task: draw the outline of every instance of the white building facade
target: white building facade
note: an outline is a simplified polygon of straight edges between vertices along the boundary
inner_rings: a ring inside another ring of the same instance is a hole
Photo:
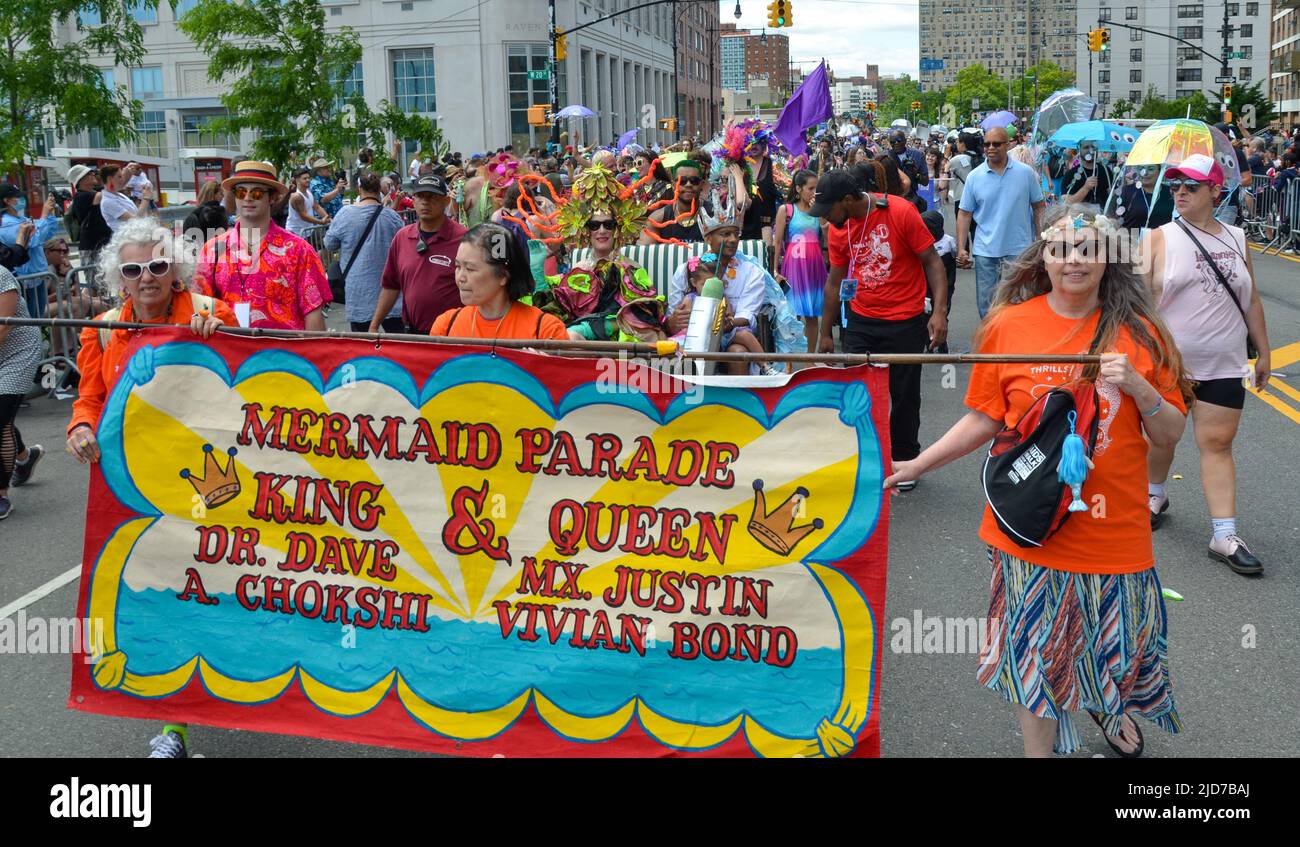
[[[1165,99],[1183,98],[1201,90],[1214,103],[1221,85],[1214,80],[1221,75],[1225,6],[1231,31],[1228,39],[1229,53],[1241,55],[1229,59],[1230,75],[1242,86],[1263,80],[1267,91],[1272,4],[1267,0],[1260,2],[1227,2],[1144,4],[1131,0],[1078,0],[1078,32],[1083,33],[1101,26],[1111,29],[1110,50],[1093,54],[1091,78],[1089,72],[1089,53],[1082,39],[1075,66],[1079,89],[1090,92],[1104,106],[1122,99],[1139,106],[1151,86]],[[1190,44],[1185,44],[1155,34],[1131,30],[1126,27],[1133,26],[1177,36]]]
[[[527,108],[550,101],[548,79],[535,77],[549,68],[548,4],[542,0],[487,0],[476,5],[448,0],[322,0],[330,30],[348,26],[357,32],[364,53],[346,84],[374,106],[382,99],[433,119],[453,149],[467,154],[513,144],[517,150],[545,144],[549,130],[527,126]],[[103,61],[106,80],[127,88],[144,107],[138,143],[111,148],[92,130],[52,141],[41,164],[63,169],[75,162],[136,160],[146,164],[170,199],[188,199],[202,180],[220,176],[255,140],[248,132],[235,139],[204,130],[205,120],[225,113],[219,97],[227,86],[207,80],[207,60],[178,28],[176,20],[198,2],[182,0],[174,14],[168,2],[137,12],[145,33],[146,57],[139,68],[111,67],[111,58]],[[657,129],[657,119],[675,116],[671,4],[631,12],[571,34],[558,75],[561,107],[579,102],[597,113],[595,117],[561,123],[565,143],[608,143],[628,129],[639,128],[641,144],[670,143],[669,132]],[[557,25],[564,30],[640,4],[640,0],[557,0]],[[64,40],[80,37],[71,24],[62,27]]]

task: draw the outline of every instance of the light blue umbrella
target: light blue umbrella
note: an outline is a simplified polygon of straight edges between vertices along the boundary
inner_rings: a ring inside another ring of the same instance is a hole
[[[1002,110],[990,114],[981,121],[980,126],[986,132],[994,128],[1005,128],[1013,123],[1015,123],[1017,119],[1016,115],[1009,111]]]
[[[1060,148],[1070,148],[1077,149],[1083,142],[1092,142],[1100,152],[1124,153],[1131,150],[1139,135],[1139,131],[1125,126],[1099,120],[1091,120],[1082,122],[1067,124],[1059,129],[1049,138],[1049,142]]]
[[[568,106],[556,113],[555,117],[560,118],[585,118],[592,117],[596,114],[584,106],[575,104]]]

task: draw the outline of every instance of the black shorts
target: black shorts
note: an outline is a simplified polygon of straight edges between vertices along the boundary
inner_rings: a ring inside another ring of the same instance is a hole
[[[1218,406],[1240,410],[1244,405],[1246,391],[1241,377],[1208,380],[1193,383],[1193,392],[1198,401]]]

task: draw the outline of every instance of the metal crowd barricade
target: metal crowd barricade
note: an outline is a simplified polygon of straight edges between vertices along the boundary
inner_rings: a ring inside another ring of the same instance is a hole
[[[408,209],[400,213],[405,224],[412,224],[417,222],[418,217],[415,209]]]
[[[70,374],[75,371],[75,344],[76,332],[64,327],[51,327],[45,354],[38,362],[36,371],[40,378],[41,387],[52,397],[65,386]],[[34,318],[53,313],[54,317],[80,317],[69,312],[64,314],[59,290],[61,286],[55,273],[47,271],[15,277],[22,287],[21,295],[29,302],[28,310]],[[28,289],[31,282],[44,283],[39,289]],[[50,292],[55,293],[55,303],[50,305]],[[29,290],[38,291],[35,297],[29,296]],[[38,301],[35,308],[30,304],[33,299]]]
[[[309,243],[318,254],[323,264],[327,269],[337,257],[336,252],[327,248],[325,244],[325,235],[328,229],[327,225],[319,225],[309,227],[300,232],[300,236]]]
[[[1269,243],[1277,236],[1280,210],[1279,192],[1269,184],[1261,186],[1253,186],[1246,191],[1247,201],[1242,204],[1243,226],[1249,239]]]
[[[1273,252],[1276,256],[1286,249],[1294,249],[1300,236],[1296,231],[1297,218],[1300,217],[1300,190],[1297,186],[1297,181],[1292,180],[1284,192],[1279,192],[1275,189],[1269,189],[1273,194],[1273,209],[1271,213],[1275,227],[1272,238],[1264,250],[1265,253]]]

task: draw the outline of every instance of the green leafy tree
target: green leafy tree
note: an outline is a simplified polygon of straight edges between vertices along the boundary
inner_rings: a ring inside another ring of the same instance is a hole
[[[1005,80],[994,74],[985,67],[977,64],[964,68],[957,73],[954,84],[946,90],[946,103],[952,106],[958,116],[965,120],[973,109],[972,100],[979,100],[978,111],[986,112],[1006,108],[1007,102],[1007,85]]]
[[[1075,76],[1073,72],[1062,68],[1054,62],[1044,60],[1026,69],[1013,83],[1018,105],[1036,109],[1043,99],[1057,90],[1073,87]],[[1037,83],[1038,100],[1034,99],[1035,79]]]
[[[180,28],[209,57],[208,76],[213,83],[234,79],[221,99],[230,116],[212,121],[215,128],[234,133],[247,128],[259,134],[251,149],[254,155],[281,167],[319,153],[336,162],[364,141],[376,150],[377,167],[393,167],[384,142],[388,133],[419,141],[425,150],[433,151],[442,137],[427,117],[403,113],[384,100],[373,111],[361,96],[347,96],[345,82],[363,53],[356,32],[347,26],[332,34],[325,29],[326,12],[318,0],[202,0],[180,20]]]
[[[1109,108],[1103,116],[1113,118],[1125,118],[1130,116],[1134,110],[1134,104],[1127,100],[1123,99],[1119,99],[1110,104]]]
[[[142,29],[131,14],[127,0],[25,0],[20,4],[7,2],[0,18],[0,41],[5,55],[0,63],[0,95],[6,120],[0,121],[0,167],[7,172],[21,172],[21,166],[35,159],[38,138],[46,122],[52,125],[58,137],[95,127],[110,145],[134,138],[141,107],[121,85],[110,91],[92,57],[111,57],[114,66],[137,66],[145,55]],[[146,7],[156,7],[158,0],[140,0]],[[75,35],[69,39],[64,34],[70,27]],[[92,25],[96,18],[104,25]]]
[[[921,98],[920,84],[906,75],[902,75],[898,80],[885,81],[884,102],[879,105],[879,114],[881,119],[885,124],[901,118],[912,121],[913,117],[911,107],[911,103]]]
[[[1187,97],[1170,100],[1162,97],[1153,85],[1149,87],[1135,118],[1169,119],[1174,118],[1186,118],[1189,114],[1193,119],[1202,120],[1210,113],[1209,103],[1204,93],[1199,91]],[[1215,116],[1215,123],[1219,119]]]
[[[1263,79],[1249,86],[1235,85],[1231,105],[1234,121],[1239,120],[1250,131],[1267,127],[1275,116],[1274,107],[1267,93],[1262,90]],[[1208,109],[1198,117],[1210,123],[1217,123],[1221,120],[1223,109],[1221,89],[1214,91],[1214,99],[1208,102]],[[1193,117],[1198,116],[1194,110]]]

